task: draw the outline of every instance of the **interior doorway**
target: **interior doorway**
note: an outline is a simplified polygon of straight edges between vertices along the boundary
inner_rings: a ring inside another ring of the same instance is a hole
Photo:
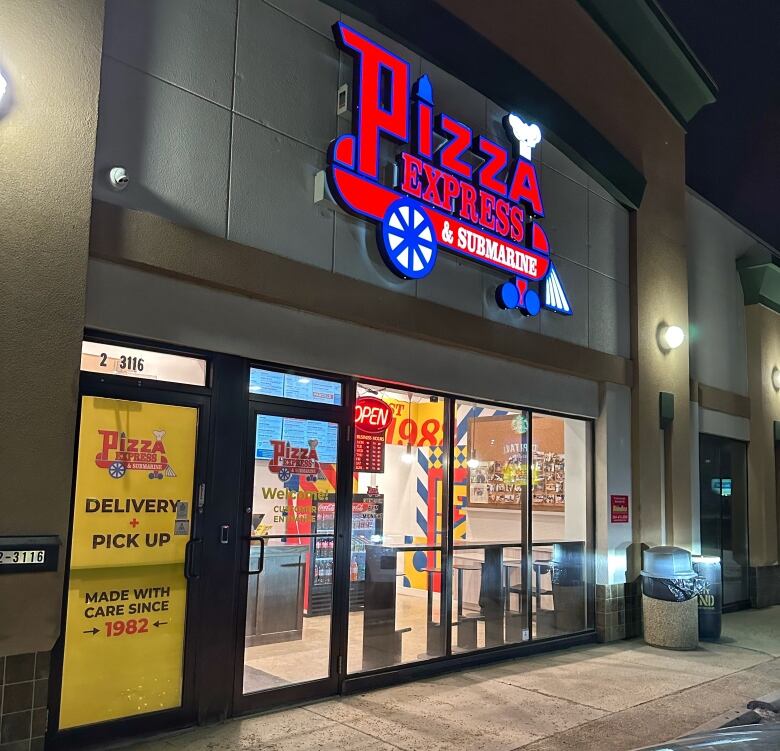
[[[736,440],[712,435],[700,435],[700,505],[701,553],[720,557],[722,565],[723,605],[725,609],[737,609],[749,606],[748,569],[747,460],[747,444]]]

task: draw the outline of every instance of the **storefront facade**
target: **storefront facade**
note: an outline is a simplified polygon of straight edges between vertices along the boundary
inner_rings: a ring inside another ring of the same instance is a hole
[[[775,482],[760,472],[774,439],[765,345],[777,315],[753,281],[768,249],[738,273],[746,250],[739,229],[717,265],[708,263],[707,207],[684,189],[684,123],[713,96],[707,76],[661,17],[639,10],[633,22],[675,51],[677,88],[631,48],[630,34],[598,2],[525,9],[497,1],[488,16],[468,3],[330,4],[315,2],[133,3],[74,2],[61,34],[80,55],[58,69],[80,80],[51,132],[35,122],[23,97],[2,128],[29,116],[27,140],[54,143],[78,121],[83,148],[60,149],[82,182],[59,207],[72,249],[18,306],[16,382],[43,387],[39,372],[26,377],[31,326],[45,330],[62,358],[45,379],[52,415],[8,414],[37,435],[54,424],[55,478],[35,477],[52,513],[11,505],[9,534],[60,536],[57,571],[0,576],[0,593],[10,605],[0,643],[7,685],[31,684],[30,706],[4,706],[1,741],[70,747],[379,686],[490,660],[640,633],[637,580],[643,546],[667,542],[728,557],[734,606],[773,602],[777,565],[776,498],[751,490]],[[719,314],[705,292],[707,273],[731,295],[735,343],[744,343],[745,358],[724,375],[704,339]],[[60,236],[40,230],[26,263],[58,258]],[[657,344],[663,325],[679,325],[691,339],[670,352]],[[30,465],[25,449],[9,451],[8,462]],[[20,42],[14,65],[34,54]]]

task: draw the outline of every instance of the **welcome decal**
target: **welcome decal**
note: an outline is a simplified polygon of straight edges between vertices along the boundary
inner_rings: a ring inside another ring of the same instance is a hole
[[[474,137],[471,128],[444,113],[435,114],[432,82],[425,74],[412,84],[409,63],[341,22],[333,26],[337,45],[354,58],[352,132],[336,139],[329,146],[327,176],[331,194],[346,211],[377,223],[377,241],[386,265],[401,278],[418,279],[432,272],[439,248],[507,274],[510,279],[496,287],[496,302],[503,308],[516,308],[526,315],[536,315],[542,307],[569,316],[573,311],[552,262],[547,237],[537,220],[544,215],[542,197],[530,150],[542,140],[538,125],[524,123],[517,115],[506,116],[504,124],[513,147],[511,158],[507,149],[482,135]],[[397,158],[397,177],[392,188],[380,181],[380,143],[383,137],[406,147]]]

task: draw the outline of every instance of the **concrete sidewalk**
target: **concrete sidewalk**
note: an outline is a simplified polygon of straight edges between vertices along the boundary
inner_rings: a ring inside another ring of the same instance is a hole
[[[185,732],[130,746],[138,751],[218,751],[258,749],[306,751],[310,749],[427,751],[431,749],[560,751],[592,749],[622,751],[683,735],[724,712],[743,707],[750,700],[780,687],[780,607],[724,616],[724,636],[719,644],[703,644],[696,652],[672,652],[651,648],[636,640],[580,648],[507,662],[404,685]]]

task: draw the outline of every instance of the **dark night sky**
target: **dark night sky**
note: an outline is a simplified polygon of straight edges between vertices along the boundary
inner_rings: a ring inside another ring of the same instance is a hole
[[[687,139],[687,182],[693,189],[780,251],[780,0],[660,0],[660,4],[720,88],[716,103],[703,108],[689,124]]]

